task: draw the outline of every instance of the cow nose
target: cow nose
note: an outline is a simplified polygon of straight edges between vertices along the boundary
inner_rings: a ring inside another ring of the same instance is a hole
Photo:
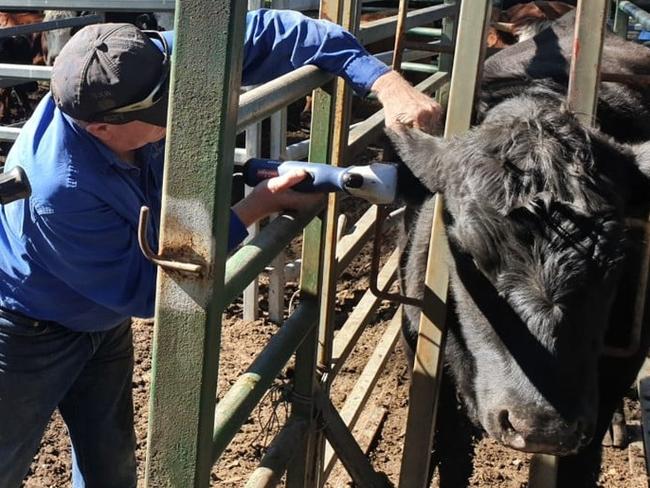
[[[593,429],[585,418],[578,418],[572,422],[568,422],[559,417],[545,410],[523,409],[519,411],[512,409],[501,409],[497,415],[498,429],[502,443],[516,449],[529,452],[563,455],[574,453],[589,442],[593,434]]]

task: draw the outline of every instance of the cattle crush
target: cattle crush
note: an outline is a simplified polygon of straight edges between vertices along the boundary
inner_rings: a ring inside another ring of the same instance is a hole
[[[385,213],[373,206],[354,224],[352,233],[341,236],[339,217],[340,197],[331,195],[325,212],[278,216],[228,259],[225,251],[233,167],[244,154],[250,155],[259,121],[273,115],[279,128],[272,137],[281,138],[286,120],[279,110],[313,91],[313,110],[308,161],[347,165],[380,133],[384,122],[381,111],[350,128],[350,89],[314,67],[301,68],[274,81],[238,95],[245,6],[242,2],[198,0],[93,0],[0,2],[1,7],[53,8],[83,10],[148,10],[166,12],[175,10],[177,36],[166,160],[167,166],[161,233],[162,257],[168,264],[159,270],[146,477],[146,486],[208,486],[210,470],[276,378],[295,354],[290,418],[245,486],[276,486],[286,473],[286,487],[314,487],[323,485],[338,457],[358,486],[386,486],[351,433],[399,336],[401,317],[399,308],[342,409],[336,409],[329,397],[329,389],[382,300],[369,289],[341,329],[334,333],[337,279],[372,235]],[[422,8],[412,9],[402,0],[397,14],[359,26],[360,0],[321,1],[321,16],[339,22],[367,44],[395,36],[395,50],[378,56],[397,67],[432,71],[417,87],[447,105],[446,138],[469,129],[486,49],[485,40],[490,18],[491,0],[434,1]],[[448,281],[442,195],[437,196],[432,226],[426,280],[427,293],[436,299],[425,303],[420,323],[399,487],[424,487],[428,476],[442,366]],[[219,402],[215,402],[222,311],[273,261],[276,268],[285,266],[276,256],[301,232],[303,241],[299,304],[268,344]],[[578,10],[577,35],[583,48],[573,64],[569,98],[572,108],[590,124],[595,109],[602,39],[608,1],[589,0],[589,9]],[[531,467],[530,487],[554,486],[556,459],[537,454]],[[47,67],[0,65],[0,78],[46,81],[51,70]],[[377,274],[377,287],[385,291],[397,280],[398,252],[394,252]],[[90,16],[40,28],[71,27],[99,21]],[[206,64],[200,61],[227,45],[227,55],[221,62]],[[408,44],[408,31],[431,36],[431,41]],[[0,128],[0,139],[13,140],[20,127]],[[302,149],[286,147],[286,140],[275,143],[277,156]],[[246,149],[235,149],[235,136],[246,130]],[[190,274],[177,265],[199,264],[200,273]],[[616,9],[619,32],[628,21]],[[38,23],[23,32],[38,32]],[[430,27],[442,20],[442,29]],[[220,107],[207,113],[205,106]]]

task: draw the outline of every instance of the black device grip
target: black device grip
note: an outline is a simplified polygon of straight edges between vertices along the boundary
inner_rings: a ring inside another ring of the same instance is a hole
[[[9,171],[4,173],[0,173],[0,204],[4,205],[20,199],[28,198],[31,194],[31,186],[27,177],[27,176],[22,167],[16,166]]]

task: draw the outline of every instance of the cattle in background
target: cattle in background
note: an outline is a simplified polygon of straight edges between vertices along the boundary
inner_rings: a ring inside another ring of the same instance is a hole
[[[45,64],[41,49],[41,33],[28,35],[22,35],[0,38],[0,63],[21,64]],[[38,89],[38,85],[35,81],[11,86],[0,86],[0,124],[11,123],[26,117],[31,113],[32,105],[30,98]],[[30,11],[22,12],[0,12],[0,28],[12,27],[40,22],[44,19],[42,13]]]
[[[650,139],[650,93],[646,84],[630,85],[602,83],[598,106],[599,130],[586,127],[564,106],[575,14],[568,14],[535,38],[505,49],[486,61],[477,119],[481,124],[464,134],[446,141],[409,129],[389,133],[407,168],[429,194],[423,201],[411,200],[404,218],[405,240],[400,279],[404,294],[422,298],[434,192],[445,194],[445,221],[449,240],[450,292],[445,372],[439,416],[436,461],[440,463],[441,487],[466,486],[472,464],[458,450],[472,451],[472,431],[455,405],[457,391],[467,417],[503,444],[522,451],[559,455],[558,487],[596,486],[602,440],[615,408],[635,378],[645,358],[650,340],[650,329],[645,318],[638,350],[626,358],[605,356],[605,344],[630,342],[630,310],[622,307],[634,293],[627,271],[638,273],[638,262],[627,262],[638,243],[626,238],[624,220],[638,204],[650,203],[650,142],[638,143]],[[650,49],[607,34],[603,57],[603,70],[611,73],[650,74]],[[403,333],[412,348],[416,339],[420,308],[405,306]],[[452,440],[457,450],[453,451],[446,442]]]
[[[503,48],[518,42],[522,42],[529,39],[550,26],[553,21],[574,9],[573,5],[560,1],[548,1],[536,0],[531,2],[518,4],[504,10],[494,8],[492,14],[492,24],[488,30],[487,41],[487,46],[493,48]]]

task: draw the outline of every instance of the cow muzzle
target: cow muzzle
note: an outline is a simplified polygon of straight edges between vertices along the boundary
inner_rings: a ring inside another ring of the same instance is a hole
[[[501,408],[488,415],[488,421],[485,427],[491,435],[507,446],[522,451],[534,453],[541,453],[562,456],[576,453],[582,447],[589,443],[593,436],[594,424],[584,418],[577,418],[572,421],[566,421],[553,412],[535,407],[525,407],[521,408]]]

